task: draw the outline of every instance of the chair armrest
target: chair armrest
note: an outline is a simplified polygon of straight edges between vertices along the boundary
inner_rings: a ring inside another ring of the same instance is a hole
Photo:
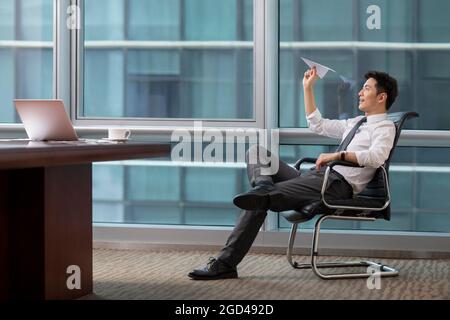
[[[321,191],[321,202],[329,208],[334,209],[339,209],[361,211],[359,210],[376,211],[381,211],[387,208],[390,203],[390,190],[388,178],[386,169],[383,164],[381,167],[383,174],[383,178],[384,186],[386,190],[387,194],[387,199],[385,203],[382,207],[378,208],[361,207],[343,206],[335,205],[331,205],[326,202],[325,196],[325,192],[328,187],[328,183],[329,175],[332,169],[332,166],[337,165],[343,165],[353,167],[362,167],[356,164],[350,162],[344,161],[334,161],[329,163],[327,168],[325,172],[324,179]]]
[[[337,165],[345,166],[350,167],[357,167],[362,168],[365,166],[361,166],[355,163],[347,161],[335,160],[336,161],[332,161],[327,164],[328,167],[332,168]]]
[[[316,163],[317,159],[318,158],[303,158],[299,159],[295,164],[294,167],[298,170],[300,170],[300,167],[302,163]]]

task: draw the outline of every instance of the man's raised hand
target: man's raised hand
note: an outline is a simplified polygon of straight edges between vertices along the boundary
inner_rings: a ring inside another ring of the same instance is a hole
[[[312,88],[315,83],[319,77],[318,78],[316,67],[314,66],[313,68],[309,69],[304,73],[303,82],[304,89],[307,89]]]

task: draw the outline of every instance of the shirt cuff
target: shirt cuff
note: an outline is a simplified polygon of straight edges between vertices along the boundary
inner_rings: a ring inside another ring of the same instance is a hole
[[[318,109],[316,107],[316,110],[307,116],[306,117],[306,118],[308,121],[317,122],[321,119],[321,115]]]

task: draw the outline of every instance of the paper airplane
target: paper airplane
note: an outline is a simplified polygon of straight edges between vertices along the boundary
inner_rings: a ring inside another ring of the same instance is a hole
[[[336,71],[330,68],[325,66],[318,63],[302,57],[300,58],[311,68],[316,67],[317,75],[322,79],[328,72],[329,71],[336,73]]]

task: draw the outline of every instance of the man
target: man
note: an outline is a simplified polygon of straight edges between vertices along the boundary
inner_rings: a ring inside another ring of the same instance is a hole
[[[262,163],[268,163],[268,158],[253,165],[249,158],[258,155],[257,147],[253,146],[247,153],[247,169],[249,180],[253,188],[248,192],[236,196],[233,201],[235,205],[244,210],[226,244],[216,258],[211,258],[207,265],[188,274],[190,278],[197,280],[212,280],[238,277],[236,268],[248,251],[265,219],[268,210],[279,212],[298,208],[308,202],[320,199],[326,164],[335,160],[344,160],[358,164],[364,168],[335,166],[329,177],[330,184],[326,192],[327,199],[341,199],[350,198],[355,194],[361,192],[373,176],[377,168],[384,164],[388,157],[392,148],[396,130],[394,124],[387,119],[387,111],[395,101],[398,92],[396,80],[385,73],[375,71],[365,74],[366,81],[359,93],[359,108],[366,115],[346,120],[332,120],[324,119],[316,107],[313,90],[314,85],[318,78],[316,68],[305,71],[303,79],[305,110],[309,128],[320,135],[343,139],[336,153],[321,153],[315,164],[315,169],[301,174],[294,168],[271,156],[271,161],[279,161],[279,171],[271,176],[261,174]]]

